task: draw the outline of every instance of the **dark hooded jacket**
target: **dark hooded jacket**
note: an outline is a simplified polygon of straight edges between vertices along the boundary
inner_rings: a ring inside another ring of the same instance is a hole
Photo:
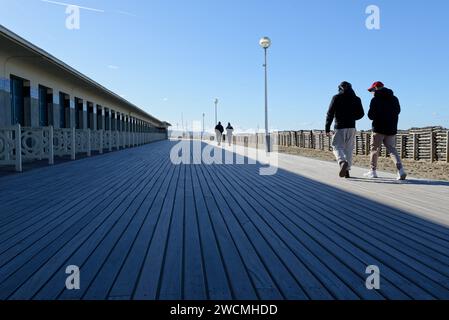
[[[368,116],[373,122],[372,130],[376,133],[387,135],[396,135],[398,131],[398,124],[399,116],[401,109],[399,101],[392,90],[385,88],[375,91],[375,95],[371,102],[369,111]]]
[[[220,124],[218,124],[215,128],[215,130],[217,130],[221,133],[223,134],[224,130],[224,127]]]
[[[352,88],[345,89],[347,90],[340,89],[340,93],[334,96],[331,103],[327,114],[326,125],[326,132],[330,132],[332,123],[335,118],[335,129],[340,129],[355,128],[356,124],[356,121],[362,119],[365,114],[362,104],[361,99],[357,96]]]

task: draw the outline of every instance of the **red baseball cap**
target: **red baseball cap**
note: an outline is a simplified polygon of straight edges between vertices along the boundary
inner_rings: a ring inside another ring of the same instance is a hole
[[[370,92],[371,92],[375,91],[378,88],[383,88],[384,86],[385,85],[381,82],[380,81],[373,83],[371,87],[367,90]]]

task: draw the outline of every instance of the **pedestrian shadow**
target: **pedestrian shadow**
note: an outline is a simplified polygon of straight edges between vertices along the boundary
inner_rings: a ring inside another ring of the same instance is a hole
[[[415,179],[411,178],[404,181],[399,181],[393,178],[380,178],[374,179],[368,178],[352,177],[348,180],[352,181],[364,183],[384,184],[399,185],[412,185],[435,186],[444,186],[449,187],[449,181],[429,180],[419,179]]]
[[[258,162],[254,164],[247,160],[245,165],[197,165],[195,170],[204,171],[209,179],[216,201],[223,205],[222,211],[223,216],[241,215],[243,229],[248,228],[248,236],[259,232],[270,244],[280,241],[281,246],[277,248],[277,254],[284,254],[282,247],[287,248],[306,260],[314,256],[324,262],[319,269],[318,265],[310,266],[312,273],[318,278],[330,268],[335,273],[331,276],[339,277],[346,267],[354,271],[363,269],[363,263],[380,266],[383,276],[383,288],[371,296],[354,277],[348,287],[365,299],[378,299],[374,295],[378,293],[386,299],[418,299],[449,298],[449,229],[445,226],[425,217],[408,212],[369,198],[330,186],[321,182],[281,168],[274,175],[262,176],[259,173],[264,164]],[[367,183],[426,185],[432,186],[437,185],[449,186],[449,182],[419,180],[397,181],[392,178],[383,178],[376,180],[353,178],[354,182]],[[437,272],[442,282],[437,283],[431,280],[433,272]],[[230,151],[215,147],[215,152],[223,152],[223,159]],[[343,292],[341,288],[332,292],[337,296]],[[322,289],[332,291],[330,287],[324,285]],[[303,281],[311,280],[303,277]],[[227,208],[225,202],[230,204]]]
[[[0,299],[28,298],[69,300],[88,296],[98,300],[108,298],[113,290],[125,290],[124,298],[147,299],[147,290],[139,289],[150,275],[156,287],[165,289],[153,292],[155,299],[217,300],[271,300],[275,299],[306,300],[340,299],[345,300],[368,300],[449,299],[449,228],[424,213],[420,215],[353,193],[281,168],[274,175],[262,176],[260,170],[265,164],[245,158],[244,164],[207,164],[195,161],[179,164],[171,162],[170,152],[178,142],[162,142],[137,148],[132,152],[109,154],[107,164],[102,157],[88,158],[89,166],[76,162],[43,171],[38,180],[31,175],[16,175],[13,179],[0,181],[0,187],[10,192],[0,193]],[[86,281],[80,290],[64,291],[64,271],[68,263],[82,266]],[[60,184],[51,183],[58,170],[81,176],[75,184],[69,177]],[[123,184],[114,183],[114,176],[130,166],[138,166],[123,178]],[[378,275],[380,282],[380,290],[368,290],[367,279]],[[213,152],[223,153],[222,159],[236,159],[235,153],[215,147]],[[101,179],[95,178],[95,169],[106,166]],[[448,201],[444,198],[436,206],[446,208]],[[409,197],[426,197],[415,190]],[[85,198],[76,189],[85,190],[90,196]],[[432,211],[435,216],[444,217],[444,212]],[[370,273],[370,267],[377,267],[380,272]],[[157,169],[163,162],[167,162],[164,170]],[[387,178],[383,183],[399,183]],[[138,174],[151,167],[147,174]]]

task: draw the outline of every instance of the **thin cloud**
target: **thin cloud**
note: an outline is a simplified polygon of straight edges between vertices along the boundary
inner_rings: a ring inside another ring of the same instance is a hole
[[[108,65],[107,67],[110,69],[114,70],[118,70],[120,68],[118,66],[114,65]]]
[[[136,14],[125,11],[119,10],[114,11],[119,14],[133,17],[137,17],[137,15]]]
[[[104,13],[105,11],[105,10],[93,8],[81,6],[74,4],[72,4],[60,2],[48,0],[41,0],[41,2],[43,2],[56,5],[65,6],[71,6],[86,10],[96,12]]]

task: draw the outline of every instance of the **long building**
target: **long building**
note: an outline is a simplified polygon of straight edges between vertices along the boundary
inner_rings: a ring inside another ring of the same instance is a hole
[[[0,128],[6,128],[20,125],[23,128],[41,128],[85,130],[120,133],[147,133],[140,143],[145,143],[163,139],[167,139],[169,124],[156,118],[53,56],[0,25]],[[115,143],[126,145],[132,143],[124,140],[135,138],[122,135],[117,137]],[[0,162],[5,159],[9,156],[4,154],[0,156]],[[0,141],[4,146],[8,141]],[[15,152],[10,151],[11,158]],[[106,144],[104,148],[112,148]]]
[[[113,130],[127,130],[131,127],[135,127],[139,130],[150,129],[167,130],[168,124],[150,115],[138,107],[79,72],[53,56],[0,25],[0,79],[1,83],[0,92],[0,126],[5,126],[19,124],[26,127],[43,127],[51,125],[55,128],[65,128]]]

